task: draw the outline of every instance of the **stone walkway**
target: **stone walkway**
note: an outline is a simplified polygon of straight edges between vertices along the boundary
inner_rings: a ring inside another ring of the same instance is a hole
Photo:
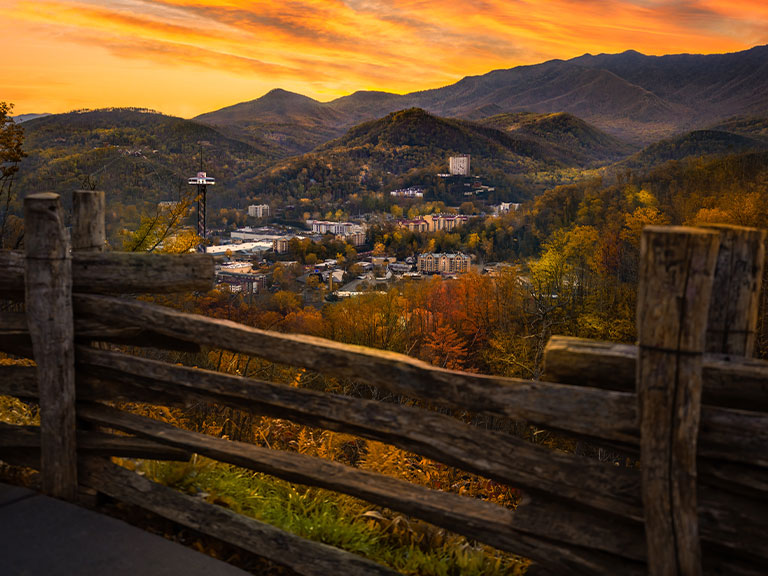
[[[113,518],[21,488],[0,483],[0,573],[4,576],[247,576],[246,572]]]

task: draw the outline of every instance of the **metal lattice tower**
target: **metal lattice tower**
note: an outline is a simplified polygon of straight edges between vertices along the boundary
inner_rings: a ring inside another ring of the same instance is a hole
[[[215,179],[211,177],[207,177],[206,173],[203,169],[203,156],[201,147],[200,156],[200,170],[196,176],[188,179],[188,184],[197,186],[197,233],[202,241],[198,248],[199,252],[205,252],[205,240],[207,235],[206,216],[206,202],[207,186],[211,185],[215,185]]]

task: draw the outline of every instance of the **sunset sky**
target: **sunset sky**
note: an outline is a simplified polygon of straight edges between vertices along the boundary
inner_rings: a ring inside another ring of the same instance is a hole
[[[402,93],[447,85],[465,76],[558,58],[568,59],[584,53],[619,52],[632,48],[647,54],[730,52],[768,43],[768,0],[550,0],[295,0],[250,2],[235,0],[1,0],[0,50],[3,55],[0,100],[16,103],[15,113],[62,112],[74,109],[119,106],[147,107],[185,118],[260,96],[276,86],[326,101],[364,88]]]

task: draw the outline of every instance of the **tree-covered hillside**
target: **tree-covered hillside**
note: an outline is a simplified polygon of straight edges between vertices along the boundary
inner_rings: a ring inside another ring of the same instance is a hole
[[[246,190],[242,188],[244,179],[255,174],[273,155],[266,145],[259,147],[229,138],[211,127],[187,120],[138,109],[108,109],[52,115],[28,121],[23,124],[25,136],[24,148],[28,155],[21,164],[15,190],[18,196],[12,209],[19,212],[21,199],[27,194],[42,191],[60,192],[67,201],[72,190],[82,188],[96,188],[105,190],[112,215],[129,225],[136,222],[140,213],[162,201],[173,201],[194,191],[185,182],[199,170],[201,149],[206,170],[218,180],[210,196],[209,205],[212,209],[239,204],[238,200],[246,195]]]
[[[636,169],[645,169],[662,164],[671,160],[681,160],[689,157],[712,156],[718,156],[745,152],[755,150],[768,149],[768,139],[764,140],[732,131],[709,129],[711,130],[698,130],[673,138],[662,140],[649,146],[620,163],[620,166]]]
[[[506,132],[521,138],[527,137],[539,142],[543,148],[547,149],[550,157],[555,158],[567,164],[584,166],[601,165],[621,159],[631,153],[635,148],[623,141],[600,130],[577,117],[567,113],[540,114],[524,112],[522,113],[501,114],[482,119],[480,123]]]
[[[461,120],[438,118],[417,107],[393,113],[381,119],[364,123],[352,128],[342,137],[332,141],[307,154],[275,163],[268,171],[253,180],[250,187],[260,196],[273,196],[314,199],[319,197],[342,198],[361,192],[379,192],[412,185],[424,185],[439,199],[445,199],[446,184],[435,174],[448,171],[449,156],[470,153],[472,174],[482,176],[486,182],[495,187],[498,198],[517,199],[529,197],[535,189],[523,175],[584,166],[595,161],[573,146],[573,153],[568,146],[550,142],[546,135],[502,130],[490,125]],[[568,137],[570,142],[579,141],[583,133],[575,131]],[[627,146],[617,142],[619,157]],[[563,129],[555,138],[565,138]]]

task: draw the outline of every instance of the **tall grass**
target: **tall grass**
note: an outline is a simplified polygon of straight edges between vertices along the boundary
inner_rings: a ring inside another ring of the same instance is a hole
[[[176,463],[149,461],[123,463],[137,468],[149,478],[166,485],[198,496],[210,502],[273,525],[302,537],[341,548],[389,566],[401,573],[428,576],[511,576],[524,574],[528,564],[525,560],[472,542],[462,537],[387,509],[379,508],[354,498],[317,488],[303,486],[195,456],[189,463]]]

